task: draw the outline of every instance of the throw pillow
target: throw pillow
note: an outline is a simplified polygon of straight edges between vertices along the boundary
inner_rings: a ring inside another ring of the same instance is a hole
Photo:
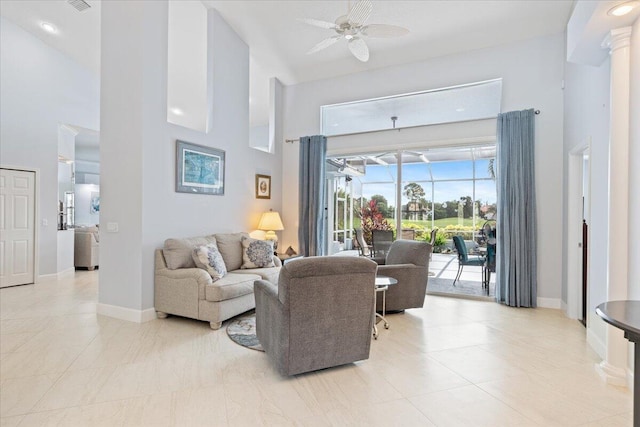
[[[192,255],[193,260],[197,267],[204,269],[209,273],[214,281],[218,280],[227,274],[227,270],[222,257],[215,243],[211,243],[206,245],[200,246],[195,248]]]
[[[241,267],[243,269],[263,268],[270,267],[275,267],[273,256],[274,250],[272,241],[265,241],[246,237],[242,236],[243,258],[243,263]]]

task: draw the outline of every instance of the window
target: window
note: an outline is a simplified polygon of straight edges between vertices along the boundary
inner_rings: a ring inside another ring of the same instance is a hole
[[[321,133],[327,136],[342,135],[391,129],[483,119],[494,117],[500,112],[502,89],[502,79],[487,81],[394,96],[330,105],[321,106]]]

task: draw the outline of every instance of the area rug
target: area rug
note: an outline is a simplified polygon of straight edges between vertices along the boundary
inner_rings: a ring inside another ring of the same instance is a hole
[[[231,340],[240,345],[258,351],[264,351],[256,336],[256,317],[255,312],[249,314],[243,315],[232,320],[227,327],[227,334]]]
[[[490,283],[490,291],[488,296],[486,290],[480,282],[463,280],[456,282],[456,286],[453,286],[453,280],[433,277],[429,277],[427,285],[427,294],[436,295],[442,295],[476,299],[486,299],[495,300],[495,283]]]

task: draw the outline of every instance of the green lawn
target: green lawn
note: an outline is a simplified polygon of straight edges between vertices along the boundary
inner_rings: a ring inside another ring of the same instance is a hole
[[[458,217],[449,217],[451,218],[446,218],[435,220],[434,224],[436,228],[444,228],[449,225],[458,225]],[[403,220],[402,222],[404,227],[406,228],[411,225],[425,229],[431,229],[431,221],[423,221]],[[469,227],[473,226],[472,218],[467,218],[463,220],[463,225]],[[360,218],[354,218],[354,228],[360,228]],[[484,223],[484,219],[478,218],[476,220],[476,226],[479,227]],[[392,225],[395,230],[396,227],[396,221],[393,219],[389,219],[388,222]]]
[[[444,218],[433,221],[436,228],[444,228],[449,225],[458,225],[458,217],[451,217],[449,218]],[[424,221],[404,220],[402,222],[405,229],[408,225],[413,224],[420,227],[430,229],[431,227],[431,220]],[[463,220],[463,226],[473,226],[473,222],[471,218],[467,218]],[[476,221],[476,225],[481,227],[483,220],[477,217]],[[388,220],[395,228],[395,220]]]

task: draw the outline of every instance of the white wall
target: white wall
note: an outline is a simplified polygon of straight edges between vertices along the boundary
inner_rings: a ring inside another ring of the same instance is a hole
[[[209,117],[213,126],[207,134],[171,124],[166,122],[167,88],[167,4],[163,2],[130,1],[126,2],[105,2],[102,7],[102,90],[104,94],[101,104],[101,230],[106,230],[109,222],[118,222],[119,233],[102,232],[99,299],[100,304],[143,310],[153,307],[154,250],[162,246],[165,238],[194,236],[220,232],[249,231],[255,229],[262,212],[281,205],[280,193],[274,190],[271,200],[255,200],[254,183],[256,173],[271,175],[274,189],[281,188],[281,157],[278,151],[273,155],[249,148],[249,81],[248,48],[215,11],[209,11],[210,92]],[[175,166],[176,139],[221,149],[226,151],[225,194],[221,196],[175,193]]]
[[[31,168],[36,168],[40,170],[38,198],[40,217],[36,219],[39,239],[39,275],[50,274],[57,272],[57,242],[58,158],[58,125],[68,123],[94,129],[99,129],[99,81],[95,75],[58,51],[53,49],[6,19],[0,18],[0,25],[0,147],[0,164]],[[45,218],[49,226],[41,225]]]
[[[562,165],[563,100],[561,86],[563,76],[564,38],[562,34],[502,46],[433,59],[416,63],[363,72],[328,80],[305,83],[285,88],[283,115],[284,119],[284,138],[290,138],[318,134],[320,130],[320,117],[319,110],[322,105],[443,87],[503,77],[502,112],[536,107],[542,112],[536,119],[536,180],[538,220],[538,295],[542,304],[560,307],[562,272],[562,209]],[[284,144],[283,199],[283,222],[297,225],[298,196],[297,191],[298,169],[298,144]],[[282,245],[297,248],[297,227],[284,230]]]

